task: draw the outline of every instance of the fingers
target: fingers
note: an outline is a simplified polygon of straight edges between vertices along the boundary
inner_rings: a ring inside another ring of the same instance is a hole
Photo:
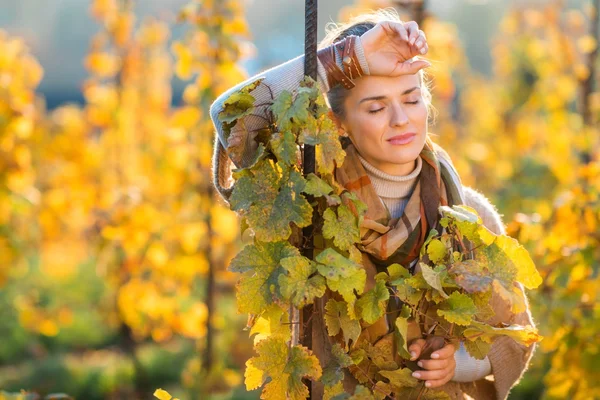
[[[415,360],[420,356],[422,349],[424,346],[426,342],[423,338],[414,340],[412,344],[410,345],[408,349],[411,355],[411,360]]]
[[[443,369],[435,370],[418,370],[413,372],[412,376],[419,379],[427,381],[434,380],[443,380],[449,376],[448,380],[453,377],[455,366],[450,366]]]
[[[409,37],[408,32],[403,23],[399,22],[389,21],[387,21],[382,23],[382,27],[383,27],[385,32],[386,31],[392,32],[399,35],[403,40],[408,41]]]
[[[432,353],[431,358],[434,359],[447,359],[452,357],[453,359],[453,356],[456,351],[456,347],[451,343],[447,344],[443,348]]]
[[[428,45],[426,39],[425,33],[419,29],[419,33],[415,41],[414,45],[419,52],[421,54],[425,54],[428,50]]]
[[[416,74],[420,70],[431,66],[430,62],[423,60],[416,60],[414,61],[408,60],[398,64],[400,65],[389,75],[396,76],[412,74]]]
[[[411,21],[404,24],[405,29],[408,31],[409,38],[408,41],[410,45],[414,45],[418,39],[419,37],[420,31],[418,27],[418,25],[415,21]]]
[[[443,359],[445,360],[421,360],[417,363],[419,367],[420,367],[427,370],[440,370],[448,367],[449,366],[451,361],[447,359]]]

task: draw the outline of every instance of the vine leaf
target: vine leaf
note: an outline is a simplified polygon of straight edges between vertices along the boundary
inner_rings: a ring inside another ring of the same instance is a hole
[[[452,269],[452,273],[455,274],[454,278],[458,285],[469,293],[483,292],[489,290],[491,284],[494,279],[494,276],[490,274],[489,269],[482,262],[474,260],[465,260],[461,262],[455,263]]]
[[[255,321],[250,331],[250,336],[255,335],[254,340],[254,345],[268,337],[273,337],[280,338],[285,341],[289,340],[291,337],[291,332],[289,326],[289,319],[288,312],[275,304],[271,304],[267,308]]]
[[[238,180],[234,188],[230,201],[231,208],[243,214],[246,218],[249,225],[254,231],[258,240],[267,241],[274,241],[287,239],[291,235],[290,221],[301,227],[310,226],[312,215],[312,208],[300,192],[304,189],[306,182],[297,171],[286,169],[281,176],[276,165],[270,160],[265,159],[259,162],[252,171],[245,171]]]
[[[438,239],[432,239],[427,246],[427,253],[431,261],[435,264],[442,262],[446,257],[448,252],[446,246]]]
[[[445,267],[440,265],[435,267],[435,269],[433,269],[424,263],[420,263],[421,270],[423,278],[429,285],[440,293],[442,297],[446,298],[450,297],[443,291],[442,282],[447,274],[447,271]]]
[[[306,181],[306,185],[304,191],[306,193],[312,195],[316,197],[323,197],[328,195],[333,192],[333,188],[329,184],[319,177],[313,173],[310,173],[307,177]]]
[[[275,132],[270,141],[273,153],[279,161],[289,166],[298,164],[298,148],[295,135],[289,130],[286,130],[282,132]]]
[[[323,215],[324,220],[323,235],[326,239],[333,239],[335,246],[344,251],[348,250],[351,246],[360,241],[360,233],[357,220],[350,210],[344,204],[337,207],[337,214],[330,208],[326,209]]]
[[[356,299],[355,290],[358,295],[363,293],[366,282],[366,273],[362,266],[354,261],[343,256],[331,248],[327,248],[316,257],[316,261],[320,264],[317,267],[320,274],[326,278],[328,287],[332,290],[341,294],[344,299],[348,304],[348,313],[351,318],[356,318],[354,307]]]
[[[352,359],[344,350],[339,343],[335,343],[332,347],[332,357],[328,364],[323,371],[323,374],[320,381],[326,386],[333,387],[344,379],[344,375],[343,368],[346,368],[354,363]]]
[[[255,98],[250,93],[260,85],[265,78],[261,78],[245,86],[238,91],[230,95],[224,103],[221,111],[218,116],[219,121],[223,122],[223,129],[225,138],[228,139],[232,129],[240,119],[248,115],[252,114],[255,109]],[[241,143],[246,143],[246,140],[241,140]],[[247,131],[244,128],[244,130],[247,135]]]
[[[361,385],[357,385],[355,389],[354,394],[343,393],[332,398],[331,400],[375,400],[375,398],[371,392],[367,387]]]
[[[302,346],[294,346],[289,350],[285,341],[277,338],[267,338],[256,345],[258,356],[246,361],[245,382],[247,390],[253,390],[262,385],[266,379],[270,377],[271,381],[265,385],[261,398],[266,400],[273,399],[305,399],[309,394],[308,389],[302,382],[302,378],[319,379],[322,373],[319,361],[309,350]]]
[[[445,318],[449,322],[464,326],[469,325],[472,321],[472,317],[477,313],[477,309],[472,299],[468,295],[455,291],[450,295],[448,299],[443,302],[440,309],[437,310],[437,314]]]
[[[504,235],[502,235],[497,237],[494,243],[507,257],[516,267],[517,272],[516,276],[516,280],[524,285],[527,289],[533,289],[538,287],[542,283],[542,279],[526,249],[515,239]]]
[[[492,343],[493,339],[498,336],[503,335],[509,336],[519,343],[528,346],[529,346],[543,339],[538,333],[537,329],[529,325],[525,326],[517,325],[511,325],[507,327],[501,328],[494,327],[489,325],[473,321],[471,325],[464,332],[464,337],[470,340],[480,339],[488,343]]]
[[[296,307],[301,308],[308,304],[313,303],[314,299],[323,296],[326,290],[326,285],[325,278],[320,275],[310,276],[317,272],[316,263],[303,256],[285,258],[281,260],[281,264],[288,274],[279,275],[279,283],[281,294],[285,300],[290,300]]]
[[[299,251],[287,242],[274,242],[270,243],[256,242],[243,248],[230,263],[229,271],[243,273],[237,285],[237,296],[239,312],[246,313],[259,314],[277,299],[281,297],[279,288],[278,277],[283,271],[280,265],[283,258],[299,256]]]
[[[470,207],[463,205],[455,205],[451,207],[445,206],[440,206],[439,209],[443,216],[440,220],[440,224],[445,228],[451,225],[455,226],[458,230],[460,234],[464,235],[468,239],[477,247],[483,244],[488,245],[492,243],[496,236],[484,226],[482,219],[478,216],[477,211]]]
[[[389,298],[389,292],[384,281],[379,280],[372,289],[364,294],[356,303],[358,309],[363,320],[370,324],[374,323],[385,314],[387,307],[387,302]]]
[[[309,117],[310,94],[305,91],[298,91],[295,100],[289,91],[282,91],[275,100],[271,106],[271,110],[275,116],[278,129],[281,131],[287,131],[292,129],[294,125],[301,125],[306,123]]]
[[[350,340],[355,343],[361,332],[361,326],[358,320],[350,318],[348,314],[348,305],[343,301],[337,301],[333,299],[329,299],[325,307],[325,315],[324,317],[328,332],[330,336],[335,336],[341,331],[342,331],[346,348]]]
[[[486,342],[479,338],[478,338],[473,341],[469,340],[466,340],[463,342],[466,350],[467,350],[468,354],[477,359],[482,360],[486,357],[489,352],[491,348],[491,343]]]
[[[404,304],[401,310],[400,314],[396,319],[395,324],[396,328],[395,333],[395,338],[397,350],[398,354],[404,359],[410,359],[411,357],[407,347],[408,343],[408,327],[409,319],[411,315],[411,308],[406,304]]]
[[[418,379],[412,376],[413,371],[408,368],[402,368],[392,371],[379,371],[379,375],[380,374],[389,380],[392,386],[397,389],[408,388],[406,387],[412,388],[417,386],[420,382]]]
[[[338,130],[334,122],[327,118],[322,118],[318,120],[310,117],[305,128],[304,128],[299,136],[299,142],[310,145],[315,146],[315,155],[317,171],[323,175],[332,175],[336,165],[341,166],[345,158],[345,153],[340,143]]]

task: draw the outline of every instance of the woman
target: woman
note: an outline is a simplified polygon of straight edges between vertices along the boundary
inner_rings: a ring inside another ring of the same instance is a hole
[[[348,140],[344,165],[336,169],[336,179],[349,190],[353,191],[369,206],[365,219],[383,225],[383,232],[361,226],[363,259],[368,278],[366,290],[373,286],[377,266],[399,261],[406,266],[415,266],[423,240],[412,240],[422,221],[427,221],[428,230],[437,223],[439,205],[465,204],[477,210],[485,226],[498,235],[505,232],[500,216],[484,196],[470,188],[463,186],[447,154],[428,138],[428,119],[432,98],[425,81],[423,70],[429,63],[416,57],[426,54],[428,49],[426,37],[415,22],[402,23],[394,12],[380,11],[359,16],[347,24],[333,27],[319,46],[319,86],[326,94],[334,119]],[[504,399],[526,370],[535,346],[525,347],[504,336],[494,342],[487,357],[483,361],[470,357],[462,344],[458,350],[451,343],[432,354],[431,359],[419,361],[420,370],[412,375],[426,382],[426,387],[443,389],[453,398]],[[240,157],[232,161],[240,168],[250,162],[257,145],[252,136],[248,136],[245,143],[226,142],[218,116],[226,99],[234,92],[259,78],[265,79],[252,93],[259,103],[265,103],[283,90],[294,91],[304,76],[304,57],[301,56],[251,78],[221,95],[211,107],[211,115],[217,131],[216,150],[236,145],[244,149]],[[496,314],[492,323],[503,322],[534,326],[528,307],[525,312],[514,316],[505,302],[494,294],[491,302]],[[384,339],[389,332],[390,321],[383,317],[380,321],[364,329],[361,338],[375,343]],[[244,121],[249,132],[264,127],[264,118],[250,114]],[[409,347],[413,360],[418,359],[424,344],[423,338],[413,338]],[[223,151],[215,151],[215,174],[222,171]],[[350,392],[357,383],[350,374],[346,374],[343,387]],[[327,345],[313,341],[314,350],[321,360]],[[322,397],[322,386],[313,384],[313,398]],[[215,175],[215,185],[222,191],[223,177]],[[324,329],[322,322],[315,320],[313,330]],[[315,306],[321,309],[324,303],[322,298]],[[231,140],[240,140],[238,135],[230,135]],[[387,245],[384,252],[380,244],[383,240]]]

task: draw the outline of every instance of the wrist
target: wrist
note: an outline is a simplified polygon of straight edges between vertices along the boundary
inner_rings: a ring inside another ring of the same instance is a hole
[[[355,85],[353,81],[361,76],[365,75],[365,68],[368,73],[368,66],[362,45],[358,36],[350,36],[318,51],[317,56],[321,66],[325,72],[328,89],[340,84],[347,90],[352,89]]]
[[[356,57],[358,60],[363,71],[364,75],[370,75],[369,67],[361,37],[358,37],[356,41],[355,48]]]

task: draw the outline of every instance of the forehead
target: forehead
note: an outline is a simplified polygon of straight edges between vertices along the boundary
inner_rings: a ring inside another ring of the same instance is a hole
[[[398,77],[382,76],[365,76],[355,81],[356,86],[350,92],[348,97],[357,101],[365,97],[398,95],[404,91],[420,85],[420,78],[418,74],[403,75]]]

